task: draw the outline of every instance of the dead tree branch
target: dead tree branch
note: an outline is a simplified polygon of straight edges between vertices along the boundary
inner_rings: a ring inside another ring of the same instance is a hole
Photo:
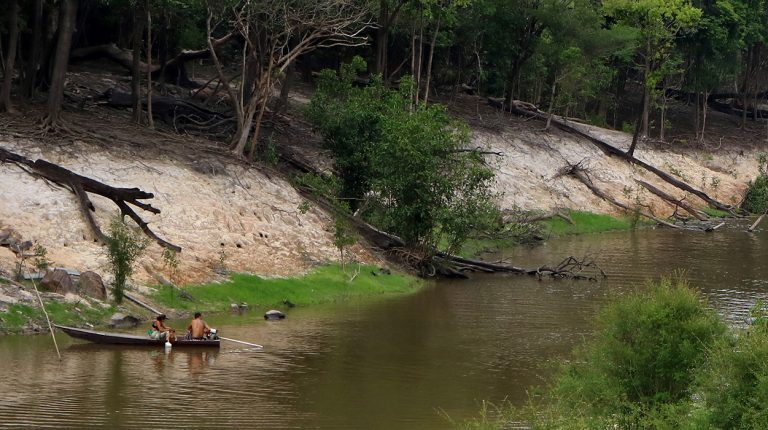
[[[31,175],[45,179],[61,187],[68,188],[74,193],[78,200],[81,212],[89,228],[96,239],[104,244],[109,238],[101,231],[91,213],[96,210],[87,193],[100,195],[113,201],[120,209],[123,216],[127,216],[134,220],[144,233],[163,247],[179,252],[182,248],[160,238],[149,228],[147,224],[128,204],[157,215],[161,211],[149,204],[139,201],[153,198],[154,194],[135,188],[116,188],[86,177],[77,174],[61,166],[40,159],[33,161],[25,157],[0,148],[0,162],[15,164]]]

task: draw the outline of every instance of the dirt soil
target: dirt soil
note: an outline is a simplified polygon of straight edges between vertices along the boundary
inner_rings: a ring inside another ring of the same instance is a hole
[[[202,282],[216,278],[217,268],[273,276],[297,275],[322,262],[337,259],[338,252],[333,244],[332,217],[313,206],[306,214],[299,209],[305,201],[278,171],[263,164],[249,165],[233,159],[219,142],[147,129],[129,123],[129,113],[100,106],[95,102],[67,108],[66,117],[77,133],[61,136],[36,136],[34,122],[42,113],[32,110],[14,117],[0,117],[0,146],[32,159],[41,158],[112,186],[137,187],[156,194],[150,203],[162,211],[159,215],[141,214],[159,236],[182,247],[179,283]],[[578,163],[586,167],[595,184],[619,200],[648,207],[658,216],[669,216],[675,208],[636,185],[635,178],[642,179],[700,208],[704,202],[659,180],[656,175],[604,154],[590,142],[558,130],[543,131],[543,123],[500,113],[479,97],[462,95],[449,102],[449,110],[469,123],[473,132],[473,145],[504,153],[487,159],[497,173],[496,186],[502,208],[532,210],[567,208],[615,214],[622,211],[599,198],[576,179],[558,174],[563,167]],[[11,228],[24,238],[45,246],[53,265],[107,274],[104,249],[93,241],[84,223],[73,193],[31,176],[14,165],[0,164],[0,228]],[[741,131],[734,141],[720,139],[718,146],[698,147],[680,144],[642,143],[635,156],[699,188],[724,203],[739,204],[749,181],[757,174],[757,153],[765,148],[763,129]],[[327,171],[331,165],[310,125],[301,120],[298,113],[290,113],[276,123],[276,142]],[[85,93],[127,84],[127,79],[81,72],[72,77],[70,87]],[[170,269],[164,266],[160,246],[152,244],[134,278],[139,282],[151,282],[155,273],[170,277]],[[578,127],[619,147],[627,148],[632,137],[625,133],[584,125]],[[111,201],[93,196],[98,224],[105,228],[118,211]],[[16,257],[8,250],[0,247],[0,269],[11,271]],[[358,244],[354,250],[356,260],[374,263],[379,260]],[[307,104],[306,88],[291,96],[292,106]],[[711,122],[728,124],[730,120],[713,111]]]

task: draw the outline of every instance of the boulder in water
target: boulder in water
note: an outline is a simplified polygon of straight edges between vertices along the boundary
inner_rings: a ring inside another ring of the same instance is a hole
[[[284,313],[278,310],[270,310],[265,313],[264,318],[266,320],[278,320],[283,319],[287,316]]]
[[[134,316],[121,313],[114,313],[110,319],[109,327],[122,329],[123,328],[133,328],[139,325],[140,319]]]

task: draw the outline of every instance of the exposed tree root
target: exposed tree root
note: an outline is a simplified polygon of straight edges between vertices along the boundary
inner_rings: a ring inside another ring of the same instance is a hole
[[[730,205],[725,204],[718,201],[701,191],[663,171],[635,157],[628,154],[624,151],[611,145],[606,142],[576,128],[570,125],[565,121],[556,116],[552,116],[551,123],[562,130],[579,136],[588,140],[600,148],[605,154],[619,156],[628,162],[639,166],[653,173],[663,180],[680,189],[691,193],[700,198],[711,206],[724,211],[732,212],[734,208]],[[488,98],[488,103],[493,106],[516,114],[540,119],[545,121],[550,118],[549,114],[541,111],[533,105],[529,103],[514,101],[511,106],[505,106],[501,101],[492,98]]]
[[[31,175],[45,179],[62,187],[69,188],[77,197],[82,214],[91,232],[98,241],[105,243],[109,238],[101,231],[91,213],[96,210],[87,193],[94,193],[112,200],[120,209],[123,216],[127,216],[134,220],[146,235],[154,240],[161,246],[179,252],[181,248],[162,239],[155,234],[129,204],[157,215],[161,211],[146,203],[138,201],[153,198],[154,195],[136,188],[116,188],[77,174],[58,165],[39,159],[34,161],[22,156],[0,148],[0,162],[15,164]]]
[[[628,205],[615,199],[596,186],[589,177],[585,169],[579,164],[574,165],[569,165],[560,172],[561,175],[568,175],[572,176],[580,181],[596,195],[606,201],[614,205],[630,212],[635,212],[660,224],[675,229],[680,229],[681,227],[670,223],[659,218],[643,210]]]

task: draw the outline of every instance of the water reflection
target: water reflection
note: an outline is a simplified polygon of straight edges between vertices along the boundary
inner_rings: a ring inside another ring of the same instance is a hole
[[[127,348],[76,343],[62,335],[63,359],[58,362],[49,337],[0,337],[0,360],[9,371],[1,379],[0,428],[223,428],[442,429],[450,427],[437,411],[443,411],[455,419],[476,416],[481,400],[525,402],[529,388],[547,381],[550,361],[567,356],[572,347],[591,333],[590,317],[607,298],[643,286],[644,282],[682,267],[715,308],[734,322],[739,322],[756,299],[768,296],[766,234],[749,235],[736,228],[711,234],[663,230],[604,234],[551,241],[542,247],[509,249],[498,255],[526,268],[556,263],[567,255],[596,257],[609,276],[604,282],[553,282],[512,275],[477,275],[470,281],[442,282],[411,295],[291,310],[287,320],[267,323],[256,314],[237,317],[209,316],[209,322],[222,330],[225,335],[266,345],[263,352],[223,342],[221,350],[175,348],[168,352],[151,347]]]

